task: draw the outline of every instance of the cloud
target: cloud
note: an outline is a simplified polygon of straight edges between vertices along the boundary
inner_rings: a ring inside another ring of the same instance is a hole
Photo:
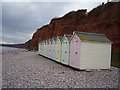
[[[49,23],[49,22],[52,18],[60,15],[62,13],[60,13],[63,9],[64,4],[54,3],[3,3],[2,10],[2,21],[3,31],[2,29],[3,36],[3,40],[11,41],[11,40],[15,43],[24,42],[30,38],[32,37],[33,31],[34,33],[37,29],[37,28],[41,27],[46,24]],[[25,37],[23,38],[21,38],[21,35]],[[58,5],[57,6],[57,7],[54,6]]]
[[[95,0],[2,0],[2,2],[95,2],[97,1]],[[100,2],[104,2],[108,0],[98,0],[97,3],[99,1]],[[112,1],[114,0],[109,0]],[[115,0],[118,1],[120,0]]]
[[[44,25],[48,24],[52,18],[57,17],[58,17],[62,16],[70,11],[74,10],[83,9],[81,8],[86,8],[90,10],[94,7],[100,4],[102,2],[87,2],[89,3],[81,2],[62,2],[18,2],[2,2],[2,33],[3,33],[2,37],[3,41],[17,43],[22,43],[26,41],[31,38],[32,38],[32,35],[36,30]]]
[[[2,3],[0,3],[0,41],[2,41],[2,37],[1,39],[2,35]]]

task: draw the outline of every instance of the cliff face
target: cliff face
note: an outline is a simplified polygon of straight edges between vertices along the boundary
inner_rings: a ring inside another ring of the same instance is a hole
[[[55,18],[51,20],[50,24],[49,24],[38,29],[34,34],[30,43],[30,48],[37,48],[38,42],[44,40],[57,36],[60,36],[66,34],[72,34],[74,30],[75,31],[87,32],[98,33],[104,34],[113,42],[113,46],[116,47],[118,47],[118,44],[120,44],[120,33],[118,31],[119,26],[120,22],[120,9],[119,11],[120,6],[120,2],[116,3],[108,3],[104,5],[99,6],[94,9],[88,13],[87,14],[86,10],[79,10],[75,12],[75,11],[70,12],[64,16],[60,18]]]

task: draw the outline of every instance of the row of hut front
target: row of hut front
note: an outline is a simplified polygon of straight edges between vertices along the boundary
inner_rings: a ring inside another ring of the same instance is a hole
[[[75,68],[82,70],[89,69],[110,69],[111,63],[111,46],[112,42],[103,34],[99,34],[93,33],[82,32],[74,31],[73,34],[74,35],[64,34],[64,36],[59,36],[46,40],[42,40],[44,41],[39,42],[39,48],[38,52],[39,54],[51,59],[52,60],[54,60],[63,64],[68,65]]]

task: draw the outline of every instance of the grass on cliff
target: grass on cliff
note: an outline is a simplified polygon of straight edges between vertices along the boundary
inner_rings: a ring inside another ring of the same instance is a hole
[[[120,51],[119,50],[115,50],[113,49],[112,53],[111,64],[112,66],[120,68]]]
[[[29,49],[27,50],[29,51],[38,51],[38,48],[31,48]]]

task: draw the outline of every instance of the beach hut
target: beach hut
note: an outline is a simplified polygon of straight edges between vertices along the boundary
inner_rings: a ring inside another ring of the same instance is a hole
[[[42,42],[43,41],[39,42],[39,48],[38,46],[39,50],[39,54],[42,55]]]
[[[61,45],[63,36],[57,36],[56,43],[56,60],[57,62],[61,62]]]
[[[48,40],[45,40],[45,57],[48,57]]]
[[[70,38],[73,36],[69,34],[64,34],[64,36],[62,40],[62,45],[61,49],[62,47],[61,52],[61,63],[68,65],[69,61],[69,55],[70,51],[69,53],[70,42]]]
[[[44,55],[44,41],[41,41],[40,44],[40,54],[43,55]]]
[[[43,49],[42,52],[43,50],[42,55],[45,56],[45,52],[46,46],[46,41],[44,39],[43,41],[42,44],[43,42],[42,48],[43,46]]]
[[[110,69],[111,63],[111,43],[112,43],[104,34],[88,33],[84,32],[80,32],[74,31],[73,34],[72,38],[70,42],[70,63],[69,65],[75,68],[82,69],[80,70],[85,69]]]
[[[51,39],[51,59],[56,60],[56,37],[55,37]]]
[[[48,58],[51,58],[51,51],[52,49],[51,46],[52,48],[51,43],[51,39],[48,39]]]
[[[46,52],[46,40],[44,40],[43,43],[43,56],[45,56]]]
[[[39,42],[38,45],[38,54],[41,54],[41,42]]]
[[[40,41],[38,44],[38,54],[42,55],[43,49],[43,41]]]

